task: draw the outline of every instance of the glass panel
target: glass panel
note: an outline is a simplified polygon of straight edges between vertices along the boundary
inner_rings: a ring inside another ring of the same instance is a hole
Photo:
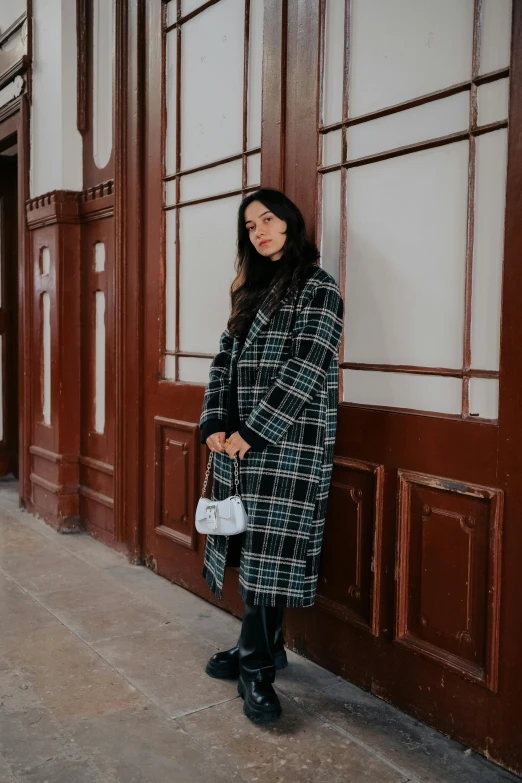
[[[349,169],[347,176],[347,232],[346,287],[348,302],[346,310],[346,361],[458,368],[462,366],[464,284],[465,277],[469,142],[464,141]]]
[[[176,204],[176,184],[175,180],[170,180],[165,183],[165,205],[168,206]]]
[[[328,133],[323,136],[323,165],[325,166],[334,165],[342,162],[342,130],[337,130]]]
[[[511,0],[482,0],[481,23],[480,68],[479,72],[483,74],[498,70],[509,66],[510,58],[510,48],[512,5]]]
[[[198,8],[208,0],[182,0],[181,5],[181,11],[182,17],[190,13],[194,10]]]
[[[477,90],[478,106],[478,125],[484,125],[498,121],[506,120],[508,116],[509,92],[509,80],[508,78],[478,86]]]
[[[94,264],[95,270],[93,270],[97,273],[103,272],[105,269],[105,245],[101,242],[97,242],[95,245],[95,262]]]
[[[4,278],[3,271],[3,258],[2,256],[4,244],[4,240],[3,217],[4,203],[3,199],[0,199],[0,308],[3,307],[2,296],[3,291],[3,287],[1,282]],[[1,369],[2,365],[0,361],[0,376],[2,373]]]
[[[462,381],[456,378],[415,374],[350,370],[344,370],[344,400],[348,402],[385,407],[393,407],[450,414],[460,414],[462,405]]]
[[[322,175],[322,226],[321,249],[321,264],[339,283],[340,275],[340,250],[341,200],[340,192],[341,186],[341,171],[337,171]]]
[[[247,185],[250,186],[255,185],[259,185],[261,180],[261,154],[257,154],[247,157]]]
[[[175,357],[171,355],[165,355],[165,371],[164,378],[169,379],[175,380]]]
[[[177,64],[177,31],[175,30],[167,35],[166,46],[166,94],[165,99],[166,103],[165,158],[166,175],[176,173],[176,117],[177,113],[176,96]],[[172,1],[169,7],[175,5]]]
[[[167,25],[174,24],[177,20],[177,0],[169,0],[167,7]]]
[[[181,258],[180,281],[180,346],[182,351],[200,353],[215,353],[217,335],[222,334],[229,316],[229,296],[230,286],[235,275],[234,269],[237,235],[237,212],[242,197],[236,196],[180,209],[180,244]]]
[[[105,295],[103,291],[95,291],[95,398],[94,402],[95,416],[95,431],[103,435],[105,424],[105,353],[106,349],[105,328]]]
[[[352,0],[349,105],[350,117],[358,116],[466,81],[471,78],[474,0],[393,0]]]
[[[479,136],[476,140],[476,167],[473,278],[471,346],[472,350],[472,367],[481,369],[498,370],[499,366],[502,271],[504,236],[504,222],[507,156],[507,130],[504,129]]]
[[[264,5],[264,0],[251,0],[250,11],[249,56],[248,95],[248,125],[247,132],[248,148],[252,149],[261,145],[261,121],[262,85],[263,37]]]
[[[499,386],[499,381],[494,379],[470,378],[470,414],[478,414],[478,418],[494,419],[498,419],[498,408]]]
[[[241,188],[242,184],[242,161],[241,159],[225,164],[207,169],[188,175],[181,177],[181,201],[189,201],[195,199],[203,198],[236,189]]]
[[[384,117],[349,127],[347,133],[347,155],[350,160],[385,151],[467,130],[469,126],[469,92],[456,94],[456,95]]]
[[[211,361],[212,360],[208,359],[189,357],[179,357],[179,380],[182,381],[204,384],[208,384]]]
[[[51,336],[50,313],[50,295],[46,292],[42,294],[42,306],[41,310],[42,316],[42,352],[43,374],[43,391],[42,407],[44,425],[51,425]]]
[[[112,149],[113,83],[112,79],[115,41],[114,36],[114,17],[115,3],[111,3],[104,0],[93,0],[93,156],[97,167],[101,169],[105,167],[109,161]]]
[[[327,0],[326,9],[325,33],[324,72],[323,99],[323,124],[328,125],[340,121],[342,117],[343,87],[344,55],[345,46],[344,41],[344,23],[345,13],[343,0]]]
[[[244,47],[244,0],[221,0],[182,26],[182,74],[181,147],[183,168],[187,169],[233,155],[242,151]]]
[[[176,210],[171,210],[166,213],[166,272],[165,276],[166,324],[166,329],[165,344],[167,350],[175,350],[176,346],[176,240]]]

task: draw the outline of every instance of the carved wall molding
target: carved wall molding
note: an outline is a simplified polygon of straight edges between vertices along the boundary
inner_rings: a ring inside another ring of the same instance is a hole
[[[396,644],[417,652],[466,678],[483,685],[493,691],[498,690],[500,596],[501,590],[501,545],[503,514],[503,492],[499,489],[461,482],[413,472],[399,471],[399,525],[396,562]]]

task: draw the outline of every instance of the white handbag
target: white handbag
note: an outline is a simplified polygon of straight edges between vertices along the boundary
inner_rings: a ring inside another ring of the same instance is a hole
[[[202,534],[231,536],[239,534],[245,531],[247,526],[247,515],[239,491],[239,473],[238,456],[235,457],[234,462],[235,494],[221,501],[204,498],[214,454],[211,451],[209,459],[201,496],[197,506],[195,523],[197,531]]]

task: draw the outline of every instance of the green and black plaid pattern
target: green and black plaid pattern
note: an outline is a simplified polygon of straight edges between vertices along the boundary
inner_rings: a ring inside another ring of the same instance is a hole
[[[296,301],[288,297],[270,318],[267,313],[267,303],[262,305],[251,327],[240,356],[237,343],[226,330],[221,337],[220,350],[212,364],[200,424],[215,418],[226,419],[228,386],[232,369],[237,363],[238,379],[238,401],[241,421],[270,443],[262,452],[248,452],[240,466],[242,495],[249,519],[240,566],[240,593],[245,600],[264,605],[310,606],[314,603],[327,502],[332,470],[338,403],[338,352],[343,322],[343,304],[337,284],[329,274],[319,267],[313,267],[307,282]],[[228,538],[208,536],[205,556],[204,575],[211,589],[221,597],[228,543]],[[215,454],[214,493],[219,500],[232,492],[232,463],[226,454]]]

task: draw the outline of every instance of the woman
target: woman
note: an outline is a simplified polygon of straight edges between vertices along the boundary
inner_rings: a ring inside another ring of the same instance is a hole
[[[231,315],[220,342],[220,350],[212,362],[200,423],[202,439],[214,453],[214,496],[218,501],[232,495],[234,458],[240,456],[241,495],[248,514],[248,528],[241,537],[207,536],[203,576],[214,593],[221,598],[226,565],[240,565],[239,589],[246,608],[237,646],[211,656],[206,673],[217,678],[239,678],[238,691],[244,699],[244,713],[258,723],[277,719],[282,710],[273,686],[276,670],[287,665],[281,628],[283,607],[307,607],[314,603],[324,522],[332,468],[338,400],[338,353],[343,321],[343,304],[336,281],[318,265],[318,251],[306,238],[304,220],[298,208],[280,191],[263,188],[244,199],[239,209],[237,275],[231,287]]]

